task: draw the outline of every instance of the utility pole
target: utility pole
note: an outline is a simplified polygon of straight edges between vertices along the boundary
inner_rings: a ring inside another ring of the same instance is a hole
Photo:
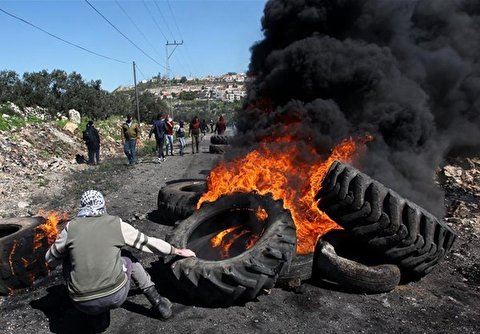
[[[183,40],[180,42],[178,42],[174,40],[173,43],[167,41],[166,46],[166,78],[169,79],[170,73],[169,59],[173,54],[175,50],[178,46],[183,45]],[[169,55],[168,48],[170,46],[175,46]]]
[[[134,80],[135,92],[136,102],[137,116],[137,120],[138,124],[140,124],[140,120],[139,105],[138,92],[137,88],[136,75],[136,68],[134,60],[133,62],[133,70]]]

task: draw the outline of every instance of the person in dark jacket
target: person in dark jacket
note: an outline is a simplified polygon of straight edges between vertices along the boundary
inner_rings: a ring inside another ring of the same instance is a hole
[[[151,138],[152,134],[155,136],[156,144],[157,144],[158,156],[158,162],[160,163],[164,161],[165,161],[164,145],[165,143],[166,133],[167,129],[165,121],[163,114],[158,114],[156,120],[154,121],[149,133],[149,138]]]
[[[188,249],[179,249],[161,239],[148,236],[138,230],[118,217],[107,214],[104,197],[101,193],[95,190],[88,190],[80,198],[80,209],[76,217],[69,221],[46,253],[45,258],[49,267],[54,268],[60,264],[63,264],[63,272],[70,299],[77,310],[81,312],[92,316],[96,321],[104,323],[108,326],[109,320],[109,310],[120,307],[127,298],[132,280],[152,304],[152,309],[155,315],[163,320],[168,319],[172,314],[170,301],[166,298],[159,295],[151,278],[140,263],[121,255],[121,248],[126,245],[133,247],[144,252],[165,255],[171,254],[186,257],[196,256],[194,252]]]
[[[98,130],[94,126],[93,121],[89,121],[86,126],[86,128],[83,132],[83,139],[86,144],[88,152],[88,164],[95,165],[99,164],[100,160],[99,156],[100,146],[100,138]]]

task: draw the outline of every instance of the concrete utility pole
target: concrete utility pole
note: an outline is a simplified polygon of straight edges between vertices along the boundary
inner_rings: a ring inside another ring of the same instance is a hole
[[[183,45],[183,40],[180,42],[178,42],[174,40],[173,43],[167,41],[166,46],[166,78],[169,79],[170,73],[169,59],[172,55],[177,47],[181,45]],[[169,55],[168,48],[170,46],[175,46]]]

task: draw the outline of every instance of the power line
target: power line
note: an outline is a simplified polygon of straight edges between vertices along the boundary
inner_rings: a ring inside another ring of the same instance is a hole
[[[173,40],[174,36],[164,16],[157,2],[157,1],[154,0],[153,2],[155,5],[159,13],[160,14],[163,21],[169,32],[172,37]]]
[[[183,41],[183,37],[177,24],[175,16],[168,0],[166,1],[172,16],[174,23],[181,38]]]
[[[147,11],[155,24],[160,32],[166,41],[167,40],[168,40],[167,38],[161,29],[159,25],[152,14],[150,10],[146,4],[145,1],[142,1],[144,5],[147,10]]]
[[[52,37],[65,43],[80,49],[87,52],[103,58],[121,63],[127,64],[128,62],[120,60],[100,54],[96,52],[92,51],[74,43],[68,41],[49,32],[33,24],[28,21],[8,12],[0,8],[0,11],[4,13],[9,16],[21,21],[28,25],[33,27],[47,34]]]
[[[128,41],[133,45],[146,56],[161,67],[165,68],[165,66],[164,66],[156,61],[156,60],[149,55],[139,47],[124,34],[114,25],[100,12],[87,0],[83,0],[93,9],[107,22],[118,32]]]
[[[166,1],[176,28],[182,40],[184,40],[184,39],[177,23],[177,21],[172,8],[170,4],[169,0]],[[185,57],[187,65],[187,66],[191,71],[191,67],[188,65],[191,64],[192,64],[190,56],[189,48],[187,43],[185,46],[186,51],[185,53],[186,57]]]
[[[152,44],[138,26],[135,22],[129,15],[127,12],[120,4],[117,0],[115,0],[116,3],[123,12],[141,35],[142,35],[145,40],[157,55],[157,56],[161,58],[161,56]]]
[[[147,80],[146,76],[145,76],[139,67],[138,64],[135,64],[135,66],[143,77],[145,81],[146,80]]]

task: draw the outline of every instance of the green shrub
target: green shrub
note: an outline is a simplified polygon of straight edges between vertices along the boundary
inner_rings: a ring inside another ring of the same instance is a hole
[[[19,128],[23,127],[27,124],[25,119],[24,118],[20,116],[15,116],[5,117],[2,115],[4,114],[0,115],[0,130],[4,131],[8,131],[13,129],[14,128]]]

